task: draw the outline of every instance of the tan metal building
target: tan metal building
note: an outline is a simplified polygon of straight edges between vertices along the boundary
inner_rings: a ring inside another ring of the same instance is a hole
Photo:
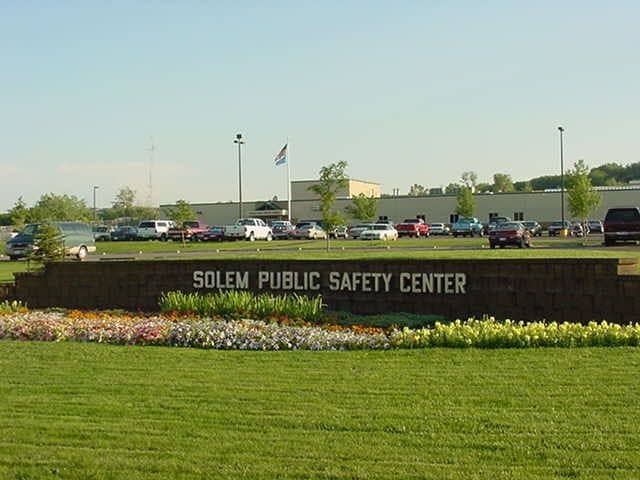
[[[475,216],[485,223],[491,215],[507,216],[519,220],[536,220],[542,223],[548,223],[561,218],[561,199],[559,190],[552,192],[521,192],[490,194],[475,194]],[[398,196],[379,198],[377,205],[377,214],[397,222],[423,214],[428,222],[452,223],[457,203],[456,195],[428,195],[421,197]],[[640,187],[608,187],[599,191],[602,198],[600,205],[590,217],[597,219],[603,219],[607,209],[616,206],[640,206]],[[292,182],[299,185],[292,189],[291,216],[293,221],[321,219],[319,200],[304,189],[314,182]],[[238,202],[190,204],[199,219],[210,225],[232,224],[237,220]],[[287,202],[276,200],[243,202],[243,209],[245,216],[262,218],[267,221],[287,218]],[[333,207],[344,212],[344,208],[352,203],[350,198],[359,193],[369,194],[367,188],[375,190],[375,185],[379,196],[379,184],[354,180],[338,199]],[[565,191],[565,217],[571,220],[568,207],[567,196]],[[357,222],[344,214],[349,224]],[[166,209],[172,205],[164,205],[160,207]]]
[[[346,187],[341,189],[337,192],[337,198],[351,198],[363,194],[369,197],[379,198],[381,195],[381,189],[380,184],[352,179],[348,179]],[[301,181],[292,181],[291,184],[292,201],[316,200],[318,196],[310,190],[312,186],[319,183],[317,180],[305,180]]]

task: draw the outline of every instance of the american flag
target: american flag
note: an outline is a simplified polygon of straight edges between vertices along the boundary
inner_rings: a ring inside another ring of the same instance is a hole
[[[275,165],[278,166],[283,164],[287,162],[287,148],[288,144],[285,144],[283,148],[280,151],[275,158]]]

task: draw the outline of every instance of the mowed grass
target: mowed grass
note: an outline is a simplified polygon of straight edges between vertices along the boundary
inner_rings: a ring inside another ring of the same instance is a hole
[[[1,342],[0,349],[0,479],[150,479],[268,478],[395,479],[490,479],[593,478],[640,479],[640,390],[637,379],[640,357],[638,349],[442,350],[372,352],[236,352],[64,343]]]
[[[254,242],[240,241],[210,242],[179,242],[143,241],[121,242],[97,242],[96,246],[98,254],[109,253],[165,252],[170,253],[179,250],[186,252],[193,251],[205,251],[253,250],[258,249],[271,251],[290,250],[321,250],[326,249],[326,240],[278,240],[273,242],[259,241]],[[397,241],[363,241],[358,239],[338,240],[330,240],[330,247],[336,249],[355,250],[379,247],[418,249],[438,247],[443,248],[475,248],[488,247],[488,241],[487,237],[455,238],[448,236],[433,236],[428,238],[402,238]],[[537,237],[531,241],[534,245],[543,247],[552,246],[563,248],[572,248],[602,245],[602,236],[593,236],[585,239],[573,238],[562,239],[558,238]]]
[[[0,283],[7,282],[14,282],[14,272],[23,272],[30,268],[32,269],[36,266],[33,264],[29,265],[26,261],[15,262],[3,261],[0,264]]]

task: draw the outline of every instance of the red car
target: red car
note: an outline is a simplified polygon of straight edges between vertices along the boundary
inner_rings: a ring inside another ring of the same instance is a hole
[[[427,237],[430,235],[429,226],[425,221],[420,218],[414,218],[412,219],[406,219],[401,223],[395,226],[399,236],[420,237]]]
[[[497,225],[494,229],[489,232],[489,238],[490,248],[495,249],[497,245],[503,248],[507,245],[514,245],[520,248],[531,246],[531,233],[526,229],[522,223],[518,222],[505,222]]]
[[[219,226],[214,226],[203,232],[200,232],[194,235],[193,239],[196,241],[209,242],[213,241],[222,242],[224,239],[224,232],[223,227]]]

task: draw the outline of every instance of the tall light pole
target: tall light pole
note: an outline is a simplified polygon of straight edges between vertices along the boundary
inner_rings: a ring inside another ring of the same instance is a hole
[[[241,152],[241,146],[245,143],[242,139],[242,134],[237,132],[235,142],[238,146],[238,160],[239,182],[239,218],[243,218],[243,213],[242,192],[242,175]]]
[[[96,222],[97,218],[96,199],[96,190],[100,187],[96,185],[94,185],[93,188],[93,208],[94,218],[94,222]]]
[[[558,128],[560,135],[560,152],[561,174],[561,213],[562,229],[564,232],[565,228],[564,223],[565,219],[564,196],[564,171],[563,148],[563,137],[564,129],[561,125]]]

